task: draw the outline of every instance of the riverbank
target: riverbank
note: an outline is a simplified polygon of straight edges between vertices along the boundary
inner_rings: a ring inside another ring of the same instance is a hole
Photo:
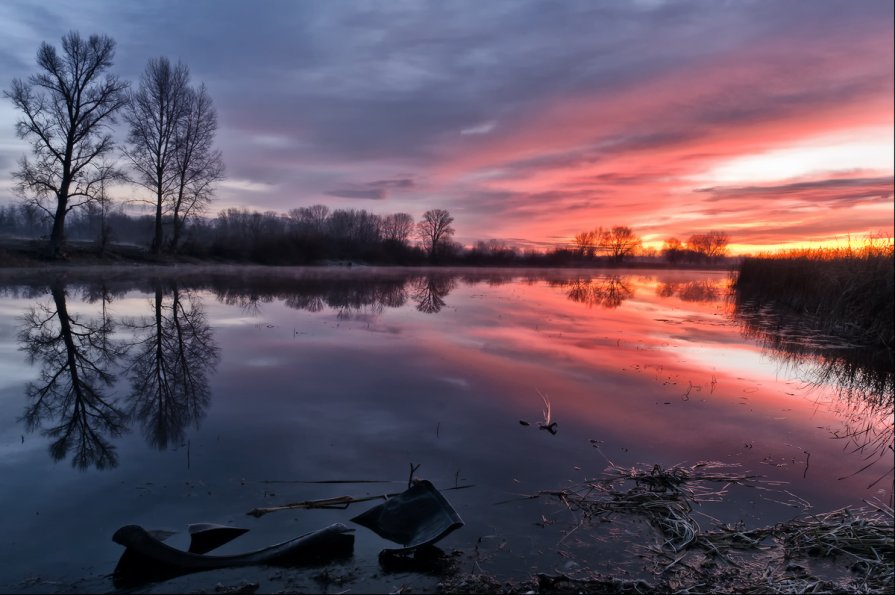
[[[508,260],[501,259],[485,260],[478,258],[470,260],[461,256],[436,263],[426,261],[408,262],[345,260],[322,260],[311,262],[286,262],[274,264],[250,260],[192,255],[188,253],[153,255],[143,246],[125,243],[112,243],[100,254],[94,242],[70,242],[66,245],[64,259],[49,258],[46,254],[46,242],[42,240],[15,238],[0,238],[0,269],[123,266],[166,266],[189,265],[264,266],[275,268],[295,266],[372,266],[425,268],[430,267],[513,268],[587,269],[595,268],[620,269],[692,270],[734,270],[740,259],[725,259],[715,262],[671,262],[659,257],[635,257],[619,262],[608,259],[596,259],[585,261],[554,262],[548,259]]]
[[[751,301],[755,307],[771,306],[785,309],[798,316],[810,318],[819,332],[847,339],[859,344],[874,347],[895,348],[895,323],[892,306],[895,301],[895,253],[892,241],[855,248],[806,250],[778,256],[746,258],[740,265],[735,285],[737,301]]]

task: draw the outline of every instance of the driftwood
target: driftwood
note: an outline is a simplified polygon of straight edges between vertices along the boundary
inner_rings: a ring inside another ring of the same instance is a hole
[[[357,498],[349,495],[321,499],[300,501],[271,507],[260,507],[250,510],[246,514],[257,518],[273,512],[292,510],[323,509],[345,509],[352,504],[380,500],[387,500],[401,494],[399,493],[387,493],[376,495]],[[445,489],[444,491],[464,489],[474,487],[471,483],[466,485],[459,485]]]
[[[287,510],[316,509],[345,509],[351,504],[376,500],[384,500],[398,495],[398,493],[393,493],[357,498],[350,496],[341,496],[329,498],[296,502],[272,507],[261,507],[253,509],[246,513],[257,518],[269,513]]]
[[[327,527],[263,549],[239,555],[213,556],[183,551],[167,545],[138,525],[127,525],[117,530],[113,536],[114,541],[126,547],[113,575],[116,586],[156,580],[163,580],[184,574],[207,570],[261,564],[284,565],[300,565],[323,562],[352,554],[354,539],[353,530],[338,522]]]

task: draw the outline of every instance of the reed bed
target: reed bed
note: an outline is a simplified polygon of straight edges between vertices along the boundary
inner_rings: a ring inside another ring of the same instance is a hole
[[[738,485],[763,491],[762,497],[786,505],[810,508],[808,503],[783,489],[782,484],[743,472],[738,466],[714,462],[702,462],[692,466],[676,466],[666,469],[658,465],[626,468],[610,463],[602,477],[562,490],[543,490],[533,497],[558,497],[571,511],[583,513],[585,520],[602,515],[629,515],[643,517],[661,536],[660,545],[645,548],[654,555],[655,573],[661,577],[660,589],[681,593],[727,591],[762,593],[851,592],[891,592],[895,586],[895,560],[893,508],[882,504],[872,504],[859,508],[844,508],[821,514],[804,513],[790,520],[770,526],[750,529],[741,524],[733,525],[720,523],[710,531],[704,531],[693,517],[694,504],[724,499],[731,485]],[[794,563],[799,560],[835,561],[837,568],[844,562],[850,571],[846,578],[834,582],[813,577],[804,567]]]
[[[821,331],[873,346],[895,347],[895,327],[892,305],[895,300],[895,244],[891,238],[870,238],[858,247],[810,249],[746,258],[740,264],[735,283],[737,301],[750,300],[763,304],[771,303],[814,318],[819,324]]]

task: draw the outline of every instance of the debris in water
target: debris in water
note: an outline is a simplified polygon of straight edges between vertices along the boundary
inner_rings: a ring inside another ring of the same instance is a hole
[[[538,393],[541,397],[545,405],[545,409],[543,411],[543,421],[539,423],[539,429],[546,430],[555,435],[557,432],[557,423],[552,420],[551,404],[547,396],[536,389]]]
[[[350,520],[370,529],[385,539],[401,544],[404,547],[396,551],[408,551],[433,544],[464,525],[463,521],[439,491],[428,480],[416,480],[410,488]]]
[[[259,550],[239,555],[215,556],[184,551],[168,546],[137,525],[127,525],[117,530],[113,536],[113,540],[126,548],[114,571],[113,580],[116,587],[123,588],[147,582],[163,580],[186,574],[208,570],[262,564],[289,565],[302,565],[324,562],[349,555],[353,552],[354,539],[353,530],[340,523],[335,523],[320,530]]]
[[[203,554],[213,550],[227,543],[249,531],[249,529],[209,523],[195,523],[188,525],[188,530],[191,540],[188,551],[197,554]]]

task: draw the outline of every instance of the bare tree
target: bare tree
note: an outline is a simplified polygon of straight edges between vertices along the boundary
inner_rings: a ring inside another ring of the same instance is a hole
[[[663,251],[676,250],[682,250],[683,246],[682,242],[678,239],[674,237],[670,237],[664,241],[663,246]]]
[[[405,244],[413,231],[414,223],[412,216],[406,213],[401,212],[386,216],[381,219],[380,230],[380,234],[383,241]]]
[[[52,256],[61,257],[65,238],[64,230],[65,216],[73,209],[94,199],[99,186],[105,181],[119,174],[115,168],[101,166],[102,158],[113,150],[114,146],[106,125],[114,122],[114,113],[125,104],[127,83],[106,72],[111,67],[116,43],[109,36],[92,35],[86,40],[73,30],[62,38],[62,54],[48,43],[42,43],[37,54],[38,73],[25,80],[13,79],[11,90],[3,92],[23,114],[16,124],[16,132],[20,138],[31,141],[34,160],[23,157],[14,175],[20,192],[29,200],[51,215],[53,219],[49,248]]]
[[[574,237],[575,248],[581,257],[591,258],[595,255],[599,242],[603,232],[601,227],[596,229],[579,233]]]
[[[204,84],[196,88],[187,90],[183,117],[177,132],[175,158],[176,178],[175,191],[172,197],[171,211],[173,216],[173,227],[171,243],[171,251],[176,252],[185,223],[188,219],[204,212],[209,204],[213,195],[213,184],[223,178],[224,168],[221,152],[212,148],[217,127],[217,113]]]
[[[155,225],[151,249],[154,254],[160,253],[163,245],[162,216],[165,202],[177,188],[177,136],[189,102],[189,70],[182,62],[174,65],[164,56],[150,60],[141,78],[139,88],[130,94],[124,116],[129,125],[128,146],[124,153],[132,163],[137,173],[135,181],[154,193]]]
[[[111,239],[111,229],[107,220],[107,214],[112,202],[112,198],[108,196],[106,188],[106,182],[104,181],[99,184],[99,190],[96,197],[96,205],[99,210],[99,226],[97,238],[99,256],[103,256]]]
[[[674,237],[670,237],[664,241],[662,251],[662,253],[668,261],[674,263],[681,260],[685,252],[684,246],[680,240]]]
[[[600,235],[599,245],[601,249],[616,261],[621,261],[627,256],[632,255],[641,245],[641,239],[635,235],[629,227],[623,226],[615,226]]]
[[[448,243],[455,232],[454,228],[450,225],[454,220],[447,210],[441,209],[433,209],[425,212],[421,221],[417,223],[416,233],[418,238],[428,253],[430,260],[434,261],[439,251]]]
[[[714,230],[703,234],[696,234],[691,236],[688,241],[689,248],[708,259],[714,259],[723,256],[726,252],[729,241],[729,237],[726,232]]]

